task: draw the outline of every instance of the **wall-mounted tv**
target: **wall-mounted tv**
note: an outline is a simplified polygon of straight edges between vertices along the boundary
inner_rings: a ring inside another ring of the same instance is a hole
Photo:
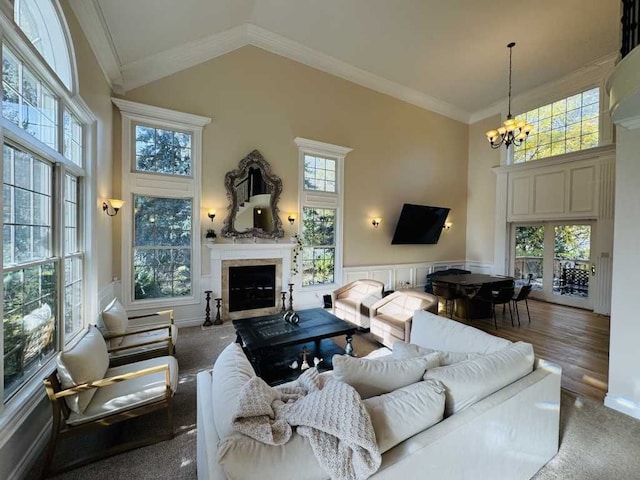
[[[404,204],[399,218],[391,244],[437,244],[441,234],[450,209],[445,207],[439,207],[408,204]]]

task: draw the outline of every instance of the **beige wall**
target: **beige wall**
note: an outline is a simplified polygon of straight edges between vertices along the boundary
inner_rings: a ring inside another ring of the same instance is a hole
[[[470,261],[490,264],[494,264],[494,233],[495,215],[496,177],[491,168],[500,164],[500,149],[491,149],[484,132],[495,128],[501,122],[499,114],[475,123],[469,126],[469,145],[468,156],[469,160],[467,192],[467,218],[466,258]]]
[[[113,219],[102,213],[101,206],[104,199],[112,197],[112,116],[111,89],[73,13],[66,0],[61,2],[72,37],[75,51],[79,84],[79,94],[97,119],[96,170],[94,174],[97,201],[95,206],[88,207],[97,209],[95,237],[97,241],[97,251],[93,258],[97,262],[98,276],[98,291],[110,284],[113,276],[112,267],[112,228],[115,223]]]
[[[353,148],[345,163],[345,212],[344,265],[348,266],[465,259],[465,251],[468,126],[254,47],[244,48],[129,92],[124,98],[133,101],[211,117],[214,121],[205,128],[203,144],[203,207],[216,207],[219,213],[213,227],[219,232],[226,213],[227,202],[223,182],[225,173],[235,168],[240,160],[253,149],[258,149],[282,179],[284,186],[280,206],[287,237],[293,233],[286,220],[286,212],[297,211],[297,148],[292,139],[298,136]],[[391,246],[390,242],[401,207],[404,202],[451,207],[450,220],[456,225],[434,246]],[[383,217],[381,226],[375,231],[369,222],[372,216]],[[210,222],[202,212],[202,222],[205,227]],[[206,259],[203,263],[203,274],[209,273]]]

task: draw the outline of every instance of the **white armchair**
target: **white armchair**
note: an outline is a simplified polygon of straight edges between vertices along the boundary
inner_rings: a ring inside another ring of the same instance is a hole
[[[178,364],[173,356],[159,357],[116,367],[109,368],[109,357],[106,344],[102,335],[94,326],[90,326],[78,343],[68,350],[59,353],[56,359],[57,370],[44,380],[45,389],[51,404],[53,415],[52,431],[45,458],[43,477],[50,473],[57,441],[63,438],[84,433],[92,429],[106,426],[161,409],[166,409],[168,432],[154,437],[117,445],[96,456],[76,459],[57,471],[69,469],[112,454],[173,437],[171,401],[178,384]]]
[[[98,327],[107,342],[110,359],[112,366],[162,355],[175,355],[175,346],[178,334],[178,329],[174,322],[173,310],[166,310],[144,315],[128,316],[126,311],[116,298],[103,311],[98,320]],[[132,325],[131,320],[138,322],[145,322],[149,324],[143,327]]]
[[[364,279],[360,279],[347,284],[332,292],[332,305],[334,315],[346,321],[348,321],[362,328],[369,328],[369,307],[382,297],[384,286],[382,282],[374,280]]]

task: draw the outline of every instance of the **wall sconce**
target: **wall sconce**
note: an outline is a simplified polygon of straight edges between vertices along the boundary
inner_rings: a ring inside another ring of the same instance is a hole
[[[103,202],[103,211],[105,211],[108,216],[116,216],[120,209],[124,205],[125,201],[118,199],[108,199],[107,202]],[[110,213],[110,207],[113,212],[114,213]]]
[[[448,230],[452,227],[452,223],[450,222],[445,222],[445,223],[442,228],[444,229],[442,230]]]
[[[293,225],[296,219],[296,214],[294,213],[289,213],[287,219],[291,226],[292,225]]]
[[[372,218],[371,222],[374,228],[378,228],[381,222],[381,218],[377,217],[376,218]]]
[[[213,209],[209,209],[207,213],[207,215],[210,219],[213,223],[213,221],[215,217],[215,210]]]

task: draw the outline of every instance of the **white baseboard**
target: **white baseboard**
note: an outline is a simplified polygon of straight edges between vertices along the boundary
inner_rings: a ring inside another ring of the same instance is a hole
[[[640,403],[636,401],[627,398],[614,395],[607,393],[605,397],[604,404],[607,407],[625,414],[637,419],[640,419]]]
[[[35,464],[39,456],[42,456],[46,448],[51,432],[52,420],[48,420],[33,443],[18,462],[16,466],[9,476],[7,480],[20,480],[26,478],[30,470]]]

